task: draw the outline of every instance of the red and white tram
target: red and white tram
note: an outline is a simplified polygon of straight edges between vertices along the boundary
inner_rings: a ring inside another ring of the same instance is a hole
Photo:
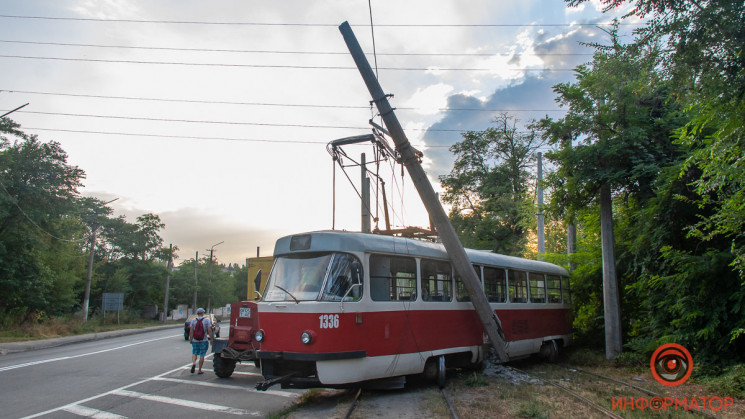
[[[277,241],[274,253],[275,261],[262,298],[258,305],[259,329],[255,337],[260,344],[258,355],[265,380],[258,388],[265,388],[279,382],[285,388],[344,387],[381,384],[389,388],[403,386],[407,375],[421,374],[444,377],[444,367],[477,366],[488,353],[489,347],[486,335],[463,284],[454,274],[444,247],[440,244],[404,238],[350,232],[322,231],[284,237]],[[571,316],[568,271],[553,264],[474,250],[466,251],[483,284],[486,295],[501,322],[510,360],[541,352],[546,356],[555,356],[559,348],[569,344],[571,336]]]

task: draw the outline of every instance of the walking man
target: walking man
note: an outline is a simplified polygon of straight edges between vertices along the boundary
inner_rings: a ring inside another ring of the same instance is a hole
[[[191,321],[189,339],[192,345],[192,360],[191,373],[195,373],[197,357],[199,357],[199,367],[198,374],[204,374],[202,369],[207,350],[209,346],[209,342],[214,339],[211,320],[207,317],[204,317],[205,310],[202,308],[197,308],[197,315],[198,317]]]

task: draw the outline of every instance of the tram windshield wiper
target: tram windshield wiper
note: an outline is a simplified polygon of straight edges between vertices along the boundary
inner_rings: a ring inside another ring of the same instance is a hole
[[[280,286],[276,285],[274,286],[277,288],[278,288],[283,291],[291,297],[296,303],[297,304],[299,304],[299,300],[292,294],[288,291]]]

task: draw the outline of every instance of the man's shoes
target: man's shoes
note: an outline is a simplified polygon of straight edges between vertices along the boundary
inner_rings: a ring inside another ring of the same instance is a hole
[[[194,363],[191,367],[191,370],[190,370],[192,374],[195,372],[195,366]]]

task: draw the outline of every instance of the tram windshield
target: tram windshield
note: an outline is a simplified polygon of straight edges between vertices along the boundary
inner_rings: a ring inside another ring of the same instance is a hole
[[[306,301],[358,301],[362,292],[362,271],[360,262],[355,256],[344,253],[308,253],[276,257],[269,280],[269,284],[264,301],[291,301],[295,302]]]

